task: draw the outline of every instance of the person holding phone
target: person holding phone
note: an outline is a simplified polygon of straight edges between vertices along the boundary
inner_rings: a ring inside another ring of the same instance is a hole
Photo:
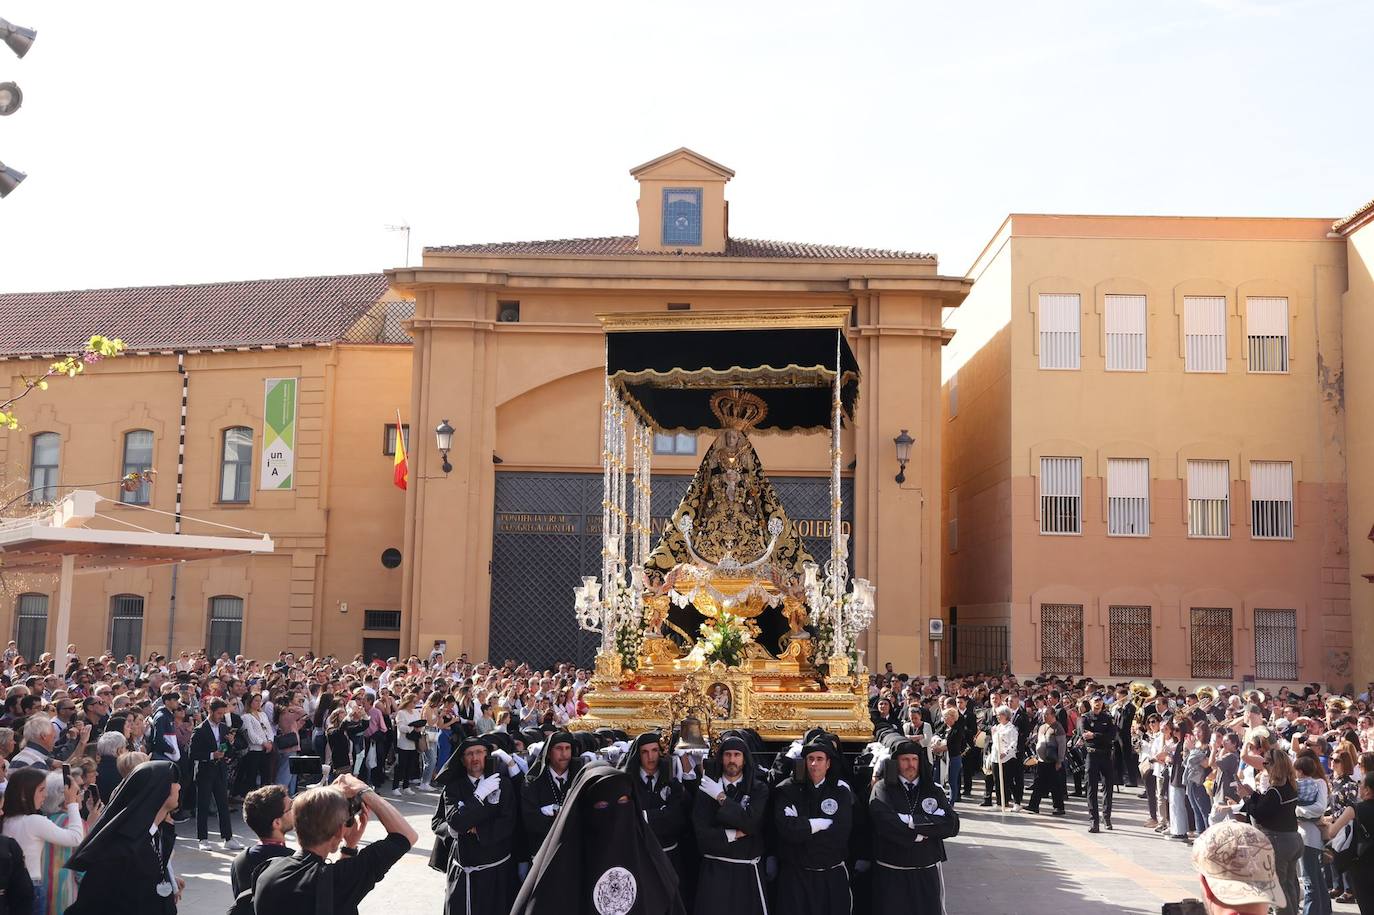
[[[209,804],[215,803],[224,850],[239,851],[244,847],[233,836],[228,800],[227,769],[226,759],[230,753],[233,740],[232,731],[226,719],[228,705],[223,699],[213,699],[209,706],[209,716],[193,733],[190,751],[195,767],[197,834],[201,850],[212,850],[208,838]]]

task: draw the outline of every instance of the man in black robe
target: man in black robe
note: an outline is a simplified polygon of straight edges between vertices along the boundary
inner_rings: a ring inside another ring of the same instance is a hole
[[[875,863],[873,874],[873,911],[931,913],[943,912],[943,880],[939,870],[946,856],[943,840],[959,834],[959,819],[947,796],[921,767],[919,748],[914,742],[903,740],[894,745],[891,756],[882,766],[883,776],[874,784],[868,810],[874,837]]]
[[[622,766],[632,782],[640,807],[644,810],[648,824],[681,880],[682,867],[679,847],[686,824],[685,793],[681,782],[673,776],[668,759],[663,756],[658,733],[648,732],[637,737],[625,755]]]
[[[848,915],[853,905],[846,862],[852,825],[854,800],[851,791],[839,777],[838,753],[834,745],[823,739],[805,745],[793,775],[775,788],[774,819],[779,839],[781,867],[776,900],[781,911],[801,915]]]
[[[517,897],[510,915],[686,915],[677,888],[677,875],[656,841],[630,774],[600,763],[587,766],[567,795]]]
[[[507,912],[514,894],[515,874],[512,851],[518,816],[516,791],[504,769],[488,757],[488,745],[477,737],[464,740],[431,782],[443,790],[432,824],[439,842],[449,842],[445,915],[472,915]]]
[[[697,915],[768,913],[760,864],[764,851],[763,833],[769,797],[769,787],[757,771],[749,746],[742,737],[733,736],[722,739],[714,756],[706,761],[692,811],[693,826],[701,859],[695,905]]]
[[[536,855],[584,762],[574,754],[576,738],[568,732],[559,732],[550,736],[545,743],[540,758],[530,767],[521,790],[520,802],[521,820],[527,850],[532,857]]]

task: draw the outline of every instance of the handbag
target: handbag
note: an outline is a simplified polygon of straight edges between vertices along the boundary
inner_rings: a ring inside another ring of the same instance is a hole
[[[275,745],[277,750],[287,750],[298,749],[300,745],[299,733],[293,732],[279,734]]]

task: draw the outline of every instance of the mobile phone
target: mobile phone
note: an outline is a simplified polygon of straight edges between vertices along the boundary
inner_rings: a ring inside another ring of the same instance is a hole
[[[70,781],[71,775],[71,769],[69,764],[63,763],[61,768],[64,777],[64,781]]]

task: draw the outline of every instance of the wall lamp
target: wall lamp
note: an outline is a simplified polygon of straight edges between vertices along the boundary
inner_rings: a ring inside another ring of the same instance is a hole
[[[0,39],[20,58],[24,57],[36,38],[36,31],[28,28],[17,26],[0,17]]]
[[[905,470],[911,455],[911,450],[915,440],[909,434],[908,429],[902,429],[899,435],[894,438],[894,442],[896,449],[896,454],[899,464],[899,471],[894,480],[901,485],[906,481]]]
[[[451,473],[453,468],[449,460],[449,453],[452,447],[454,431],[448,420],[444,419],[436,428],[435,433],[437,450],[441,453],[442,461],[441,469],[446,476]]]

